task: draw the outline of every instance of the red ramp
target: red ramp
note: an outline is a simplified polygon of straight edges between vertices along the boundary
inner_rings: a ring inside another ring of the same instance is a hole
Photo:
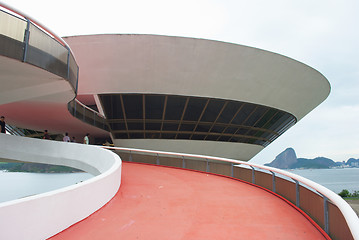
[[[326,239],[326,236],[292,205],[273,194],[252,185],[226,177],[186,170],[150,165],[131,163],[123,163],[122,178],[122,185],[116,196],[104,207],[86,219],[51,238],[52,240],[63,239],[85,240],[92,239],[152,239],[156,240],[161,239],[172,240],[183,239],[270,239]]]

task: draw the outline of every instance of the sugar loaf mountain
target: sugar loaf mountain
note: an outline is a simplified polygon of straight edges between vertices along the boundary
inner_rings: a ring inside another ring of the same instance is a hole
[[[332,168],[355,167],[359,167],[359,159],[350,158],[346,161],[340,162],[335,162],[329,158],[321,157],[317,157],[313,159],[297,158],[296,154],[293,148],[288,148],[278,155],[271,163],[265,164],[267,166],[283,169],[299,169],[297,168],[306,169],[313,169]]]

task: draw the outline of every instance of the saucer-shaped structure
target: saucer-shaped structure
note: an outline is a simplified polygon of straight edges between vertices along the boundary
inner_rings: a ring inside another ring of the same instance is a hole
[[[233,158],[247,161],[318,105],[327,97],[330,91],[330,86],[326,78],[316,70],[304,64],[284,56],[255,48],[223,42],[200,39],[151,35],[89,35],[64,38],[73,50],[80,68],[78,98],[88,105],[95,105],[106,118],[115,145],[119,146],[202,154]]]

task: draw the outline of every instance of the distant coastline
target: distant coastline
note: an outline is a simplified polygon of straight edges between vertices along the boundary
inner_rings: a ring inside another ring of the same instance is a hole
[[[346,161],[340,162],[335,162],[329,158],[323,157],[317,157],[313,159],[301,158],[297,158],[294,148],[288,148],[281,153],[270,163],[265,164],[263,165],[282,169],[328,169],[333,168],[331,169],[342,168],[359,168],[359,159],[351,158]]]

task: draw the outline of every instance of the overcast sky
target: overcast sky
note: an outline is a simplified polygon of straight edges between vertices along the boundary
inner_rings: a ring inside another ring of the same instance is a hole
[[[95,1],[69,0],[56,1],[42,0],[12,0],[5,3],[18,9],[34,18],[60,36],[112,33],[131,34],[154,34],[211,39],[245,45],[275,52],[298,60],[318,70],[328,79],[331,85],[331,93],[328,99],[251,160],[258,163],[270,162],[282,151],[289,147],[294,147],[298,157],[312,158],[322,156],[338,161],[346,161],[349,157],[359,158],[359,44],[359,0],[195,0],[172,1],[168,0]]]

